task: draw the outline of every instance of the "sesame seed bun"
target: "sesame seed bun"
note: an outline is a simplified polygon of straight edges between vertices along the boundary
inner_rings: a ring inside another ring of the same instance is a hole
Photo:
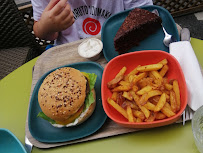
[[[42,83],[38,93],[38,101],[43,113],[50,118],[56,121],[64,122],[71,116],[77,112],[84,104],[86,96],[86,90],[87,80],[84,76],[79,70],[69,67],[64,67],[54,71],[47,76]]]

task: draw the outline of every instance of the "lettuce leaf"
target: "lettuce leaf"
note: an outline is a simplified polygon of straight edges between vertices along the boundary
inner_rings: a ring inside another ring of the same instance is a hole
[[[44,119],[45,120],[46,120],[51,123],[53,124],[57,123],[55,121],[48,117],[42,112],[39,112],[37,116],[38,117],[40,117]]]
[[[93,89],[96,82],[97,75],[94,73],[88,73],[90,80],[90,91]]]
[[[90,91],[88,95],[87,94],[85,101],[85,105],[84,110],[86,110],[95,100],[93,96],[93,92],[91,90],[93,89],[96,82],[97,75],[94,73],[85,73],[89,75],[89,77],[90,81],[89,79]]]

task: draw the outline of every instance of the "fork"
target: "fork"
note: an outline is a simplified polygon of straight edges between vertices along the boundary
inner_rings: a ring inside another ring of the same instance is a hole
[[[188,105],[188,120],[191,120],[193,116],[194,112]],[[187,118],[186,119],[187,121]]]
[[[163,42],[166,47],[169,47],[169,44],[173,42],[176,42],[177,40],[174,36],[168,33],[167,32],[164,27],[163,24],[161,24],[162,26],[163,31],[165,36]],[[159,13],[157,9],[155,9],[151,12],[154,13],[158,16],[159,16]]]
[[[194,112],[191,108],[187,105],[185,110],[182,115],[183,125],[185,125],[185,122],[192,119]]]

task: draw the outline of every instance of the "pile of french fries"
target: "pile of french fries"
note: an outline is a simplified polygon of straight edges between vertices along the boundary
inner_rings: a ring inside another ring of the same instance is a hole
[[[180,93],[178,81],[174,79],[167,79],[166,75],[169,69],[168,63],[167,59],[163,59],[163,60],[157,63],[143,66],[139,65],[127,74],[125,74],[127,69],[125,66],[119,71],[115,78],[107,83],[108,88],[112,91],[112,96],[107,99],[107,102],[120,113],[130,122],[150,122],[167,118],[174,116],[180,109],[181,105],[180,98]]]

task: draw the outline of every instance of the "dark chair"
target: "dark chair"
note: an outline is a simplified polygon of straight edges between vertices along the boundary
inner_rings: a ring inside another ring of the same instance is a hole
[[[203,0],[153,0],[154,5],[162,6],[163,7],[169,11],[173,17],[176,17],[185,15],[201,11],[203,10]]]
[[[41,47],[38,43],[37,44],[33,35],[32,35],[24,21],[23,17],[17,6],[13,0],[0,0],[0,80],[7,75],[20,66],[32,59],[40,55],[43,51]]]

